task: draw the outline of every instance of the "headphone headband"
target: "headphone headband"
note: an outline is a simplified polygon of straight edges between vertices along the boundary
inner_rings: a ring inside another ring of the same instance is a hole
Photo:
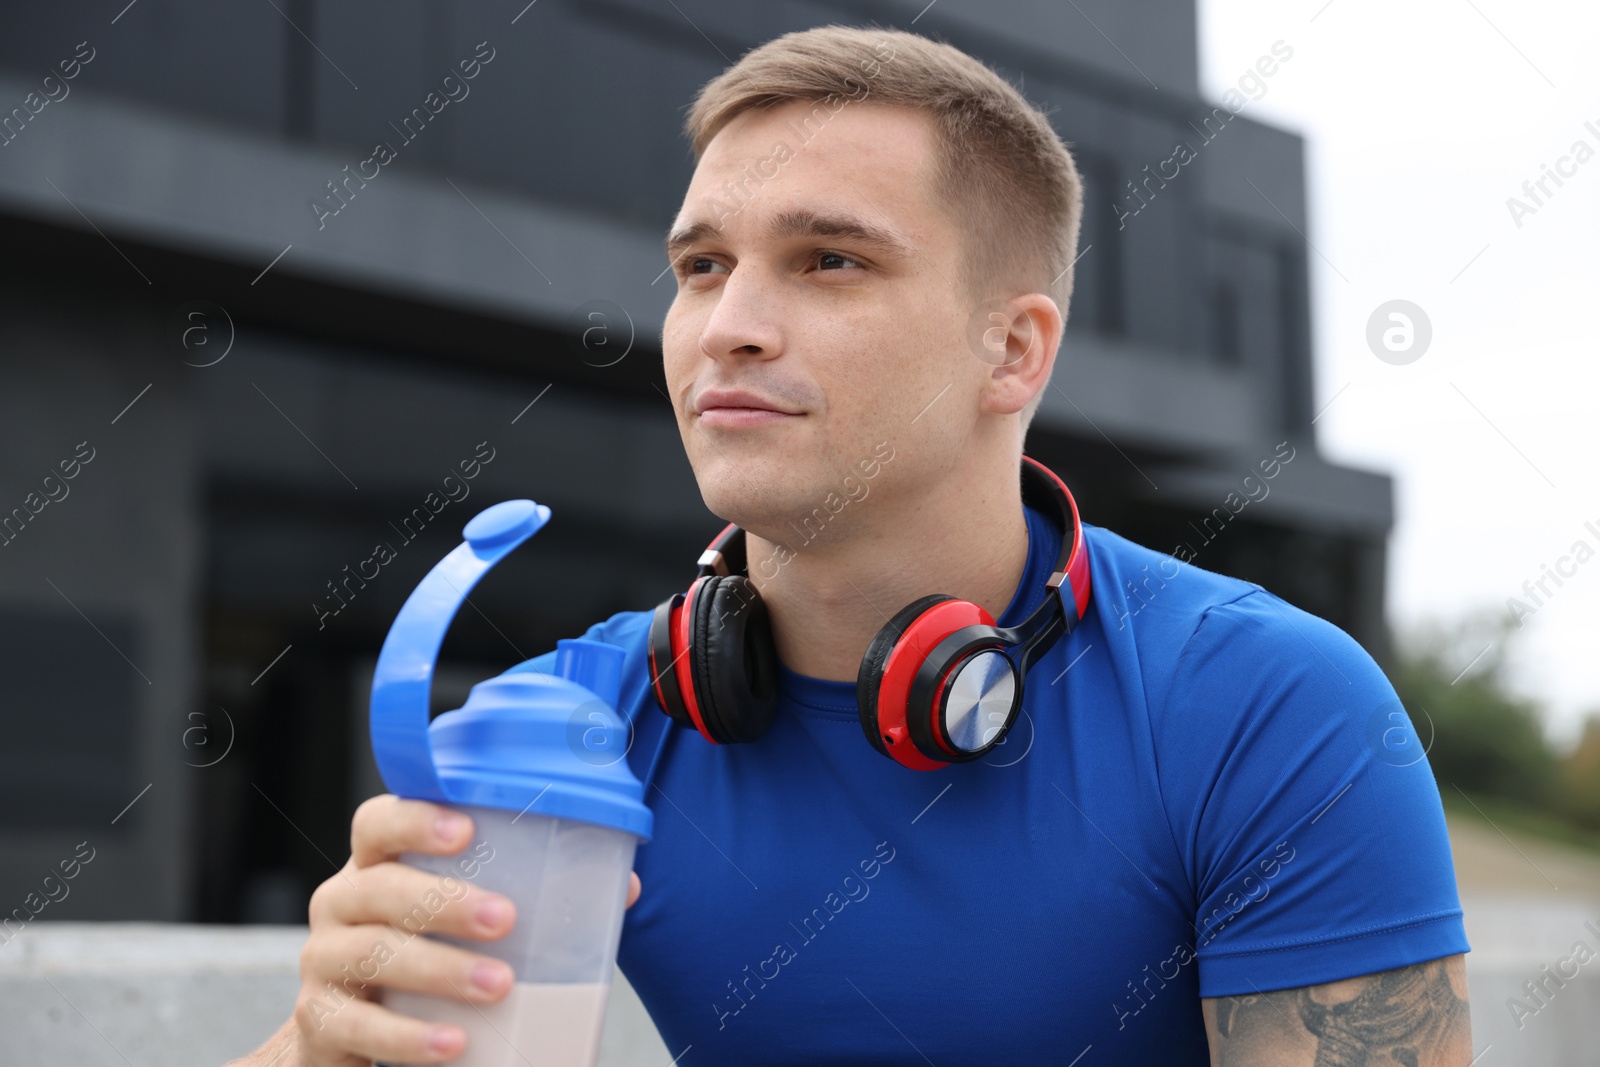
[[[1030,486],[1042,489],[1063,517],[1063,539],[1054,571],[1045,584],[1061,598],[1061,585],[1066,584],[1073,594],[1072,614],[1074,624],[1086,614],[1090,591],[1087,551],[1082,533],[1082,526],[1075,500],[1065,484],[1053,471],[1031,457],[1023,455],[1023,498],[1028,501]],[[1042,510],[1048,510],[1036,496],[1030,503]]]
[[[747,552],[744,530],[733,523],[728,523],[697,560],[698,576],[747,574]]]

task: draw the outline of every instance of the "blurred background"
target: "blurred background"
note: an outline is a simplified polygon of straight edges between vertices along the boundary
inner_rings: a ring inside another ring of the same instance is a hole
[[[482,505],[527,495],[555,509],[536,547],[501,565],[451,632],[435,703],[456,707],[470,685],[619,610],[648,607],[682,586],[718,522],[703,507],[661,387],[659,328],[674,288],[660,244],[693,168],[681,121],[695,90],[751,47],[786,31],[829,23],[893,26],[945,39],[992,65],[1051,115],[1086,179],[1082,254],[1065,343],[1027,448],[1069,479],[1087,521],[1265,587],[1352,633],[1390,673],[1424,742],[1447,810],[1472,943],[1475,1043],[1484,1063],[1596,1063],[1582,1026],[1600,991],[1588,970],[1543,1004],[1522,990],[1600,925],[1600,576],[1600,497],[1593,474],[1595,234],[1600,233],[1600,94],[1591,62],[1600,16],[1583,7],[1442,0],[1393,9],[1370,0],[1069,0],[816,0],[759,5],[685,0],[394,2],[116,0],[10,12],[0,38],[0,876],[0,912],[22,902],[61,859],[92,853],[86,874],[0,945],[0,976],[41,1057],[71,1047],[75,1062],[221,1062],[260,1041],[293,1006],[293,964],[310,891],[346,859],[351,811],[382,788],[366,745],[366,689],[381,639],[404,598]],[[146,1008],[237,989],[253,1007],[230,1023]],[[638,1013],[608,1031],[608,1062],[656,1062]],[[1246,483],[1264,460],[1288,456],[1273,479]]]

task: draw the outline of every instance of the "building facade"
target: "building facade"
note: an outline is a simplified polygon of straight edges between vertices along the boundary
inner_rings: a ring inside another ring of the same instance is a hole
[[[553,522],[484,584],[449,638],[435,704],[455,707],[469,685],[618,610],[647,607],[688,582],[696,555],[721,524],[702,504],[661,387],[659,328],[673,291],[660,245],[693,168],[681,121],[696,89],[748,49],[783,32],[829,23],[907,28],[946,40],[992,65],[1049,113],[1086,177],[1085,217],[1069,331],[1027,448],[1070,480],[1087,521],[1265,587],[1345,628],[1384,661],[1383,582],[1391,482],[1319,459],[1313,434],[1303,141],[1251,118],[1250,105],[1293,59],[1293,41],[1269,41],[1223,102],[1200,99],[1191,2],[995,0],[975,9],[892,0],[808,0],[760,5],[688,0],[546,0],[533,4],[289,0],[256,6],[139,0],[88,14],[76,6],[32,10],[0,39],[0,650],[0,905],[21,904],[57,864],[92,850],[68,897],[46,902],[37,918],[301,922],[309,891],[344,862],[353,807],[381,788],[365,744],[365,693],[378,646],[400,603],[482,505],[524,495],[552,506]]]

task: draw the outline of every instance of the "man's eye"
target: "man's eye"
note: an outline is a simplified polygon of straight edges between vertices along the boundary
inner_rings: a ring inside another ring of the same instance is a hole
[[[828,264],[840,261],[844,263],[858,267],[863,267],[862,263],[841,253],[827,251],[823,251],[816,254],[816,261],[820,269],[839,269],[835,267],[829,267]]]
[[[688,261],[686,273],[693,274],[710,273],[711,269],[723,266],[716,261],[705,257],[693,257]]]

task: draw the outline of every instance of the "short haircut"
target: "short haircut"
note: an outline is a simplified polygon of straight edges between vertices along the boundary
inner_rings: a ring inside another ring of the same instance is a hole
[[[951,45],[903,31],[831,25],[785,34],[755,48],[703,87],[688,112],[685,128],[697,162],[714,136],[740,113],[794,101],[833,102],[837,97],[907,107],[930,115],[935,131],[933,188],[966,231],[968,256],[960,263],[961,281],[974,303],[1033,291],[1050,295],[1066,318],[1073,286],[1082,207],[1082,183],[1071,154],[1046,117],[994,70]],[[823,124],[840,105],[818,107],[812,114]],[[1039,402],[1037,396],[1024,413],[1025,426]]]

